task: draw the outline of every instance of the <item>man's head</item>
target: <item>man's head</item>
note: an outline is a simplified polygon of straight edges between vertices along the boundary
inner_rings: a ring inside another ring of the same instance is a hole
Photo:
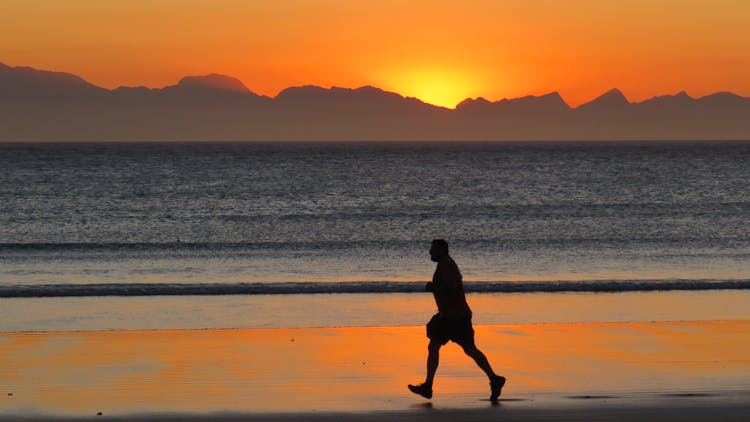
[[[440,261],[443,257],[448,256],[449,253],[448,244],[445,240],[441,239],[434,239],[432,242],[430,252],[431,260],[435,262]]]

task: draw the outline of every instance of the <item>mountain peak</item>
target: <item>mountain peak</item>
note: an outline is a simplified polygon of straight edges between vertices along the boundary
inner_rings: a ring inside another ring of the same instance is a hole
[[[474,99],[468,98],[459,103],[455,109],[465,112],[469,112],[486,113],[501,110],[507,111],[512,110],[516,112],[526,112],[530,110],[536,110],[542,112],[557,112],[569,110],[571,109],[558,92],[551,92],[540,96],[530,95],[522,97],[509,99],[505,98],[499,101],[491,102],[481,96]]]
[[[59,99],[79,96],[95,96],[107,93],[106,89],[91,84],[80,77],[70,73],[41,70],[30,67],[17,66],[13,67],[0,63],[0,90],[6,98],[39,98],[44,97],[52,99]]]
[[[577,107],[583,110],[594,108],[621,108],[630,105],[630,103],[624,95],[619,89],[613,88],[593,100]]]
[[[279,100],[301,98],[309,97],[319,95],[329,91],[331,91],[320,86],[312,85],[304,85],[300,86],[289,87],[284,89],[280,91],[274,99]]]
[[[729,98],[733,99],[740,98],[745,98],[738,95],[728,91],[720,91],[712,94],[710,94],[700,98],[700,99],[709,98]]]
[[[544,99],[556,105],[561,107],[567,109],[571,108],[563,98],[559,92],[555,91],[548,94],[541,96],[540,98]]]
[[[250,90],[239,80],[233,77],[215,73],[202,76],[190,76],[184,77],[178,82],[177,86],[184,87],[193,87],[214,89],[218,90],[235,92],[250,93]]]
[[[0,63],[0,72],[14,79],[19,82],[23,82],[33,84],[38,84],[51,83],[64,84],[72,86],[93,86],[82,78],[76,75],[69,73],[41,70],[30,67],[20,66],[13,67]]]
[[[650,99],[644,101],[639,104],[654,104],[676,106],[687,105],[695,103],[695,99],[687,94],[687,92],[683,90],[673,95],[663,95],[654,97]]]
[[[283,90],[276,96],[276,100],[296,102],[315,101],[327,100],[328,101],[344,101],[348,100],[364,102],[372,102],[373,104],[384,101],[405,101],[406,99],[401,95],[368,85],[357,88],[351,88],[337,87],[325,88],[313,85],[306,85],[302,86],[292,87]]]
[[[456,110],[468,110],[474,108],[483,107],[488,105],[492,103],[485,98],[480,96],[475,98],[467,98],[457,104],[455,107]]]
[[[496,103],[495,104],[507,103],[525,107],[544,107],[549,110],[564,110],[570,108],[559,93],[555,91],[549,93],[537,96],[533,95],[528,95],[523,97],[512,99],[506,99]]]
[[[627,102],[628,102],[627,98],[625,96],[622,92],[622,91],[617,88],[612,88],[600,96],[599,99],[609,99],[622,102],[622,101]]]

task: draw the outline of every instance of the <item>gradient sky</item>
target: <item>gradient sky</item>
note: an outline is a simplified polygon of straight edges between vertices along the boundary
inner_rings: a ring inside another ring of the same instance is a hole
[[[286,87],[307,84],[350,87],[371,85],[449,107],[467,97],[483,96],[491,100],[558,91],[573,106],[618,86],[632,102],[685,90],[693,97],[726,90],[750,97],[750,0],[476,0],[454,1],[426,0],[285,0],[263,1],[235,0],[2,0],[0,7],[0,63],[74,73],[97,85],[112,88],[120,85],[160,87],[173,84],[182,76],[217,72],[240,78],[253,92],[273,96]]]

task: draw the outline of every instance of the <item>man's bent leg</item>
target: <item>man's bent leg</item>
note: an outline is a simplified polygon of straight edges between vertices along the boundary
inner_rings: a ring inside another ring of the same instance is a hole
[[[490,365],[486,357],[475,345],[463,347],[464,352],[475,361],[478,366],[484,371],[491,381],[496,375]]]
[[[490,381],[491,393],[490,400],[496,403],[501,393],[506,380],[504,377],[496,375],[492,369],[486,357],[474,344],[463,348],[466,354],[474,359],[477,364],[487,375]]]

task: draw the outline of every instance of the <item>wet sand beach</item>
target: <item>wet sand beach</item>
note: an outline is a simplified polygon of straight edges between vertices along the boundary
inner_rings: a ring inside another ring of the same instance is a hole
[[[488,402],[489,388],[484,376],[455,344],[443,347],[433,400],[427,401],[408,392],[405,385],[423,380],[426,343],[423,327],[379,327],[209,330],[175,330],[0,333],[0,419],[183,420],[377,420],[388,418],[415,420],[492,420],[632,420],[636,419],[665,420],[748,420],[750,407],[750,321],[703,321],[691,322],[476,325],[477,342],[497,371],[509,379],[498,406]]]

